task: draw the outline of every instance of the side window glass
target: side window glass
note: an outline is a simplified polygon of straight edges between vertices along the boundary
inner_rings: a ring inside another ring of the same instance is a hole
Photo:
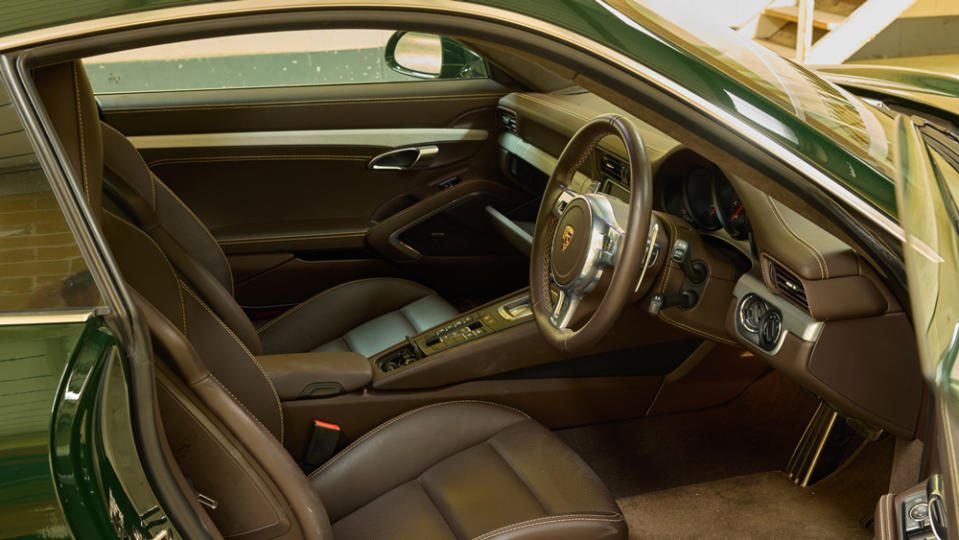
[[[153,91],[292,86],[488,78],[487,67],[483,59],[452,39],[428,34],[362,29],[326,29],[262,33],[201,39],[127,50],[85,59],[84,63],[94,90],[97,94]]]
[[[89,307],[101,305],[100,295],[65,219],[47,181],[36,155],[5,89],[0,85],[0,191],[0,311],[10,312]]]

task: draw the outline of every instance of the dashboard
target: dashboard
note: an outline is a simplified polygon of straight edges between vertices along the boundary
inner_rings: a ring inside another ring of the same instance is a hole
[[[748,240],[751,230],[747,214],[741,199],[728,179],[718,166],[689,149],[680,148],[654,164],[654,207],[669,214],[680,217],[698,230],[705,232],[724,230],[734,240]],[[600,180],[598,190],[609,195],[615,196],[625,201],[629,200],[629,171],[626,162],[614,154],[600,150],[597,157]]]
[[[905,437],[914,435],[922,391],[914,335],[906,312],[867,260],[826,226],[836,231],[822,216],[810,216],[773,197],[763,188],[771,182],[758,173],[748,179],[726,174],[722,168],[653,126],[591,93],[509,94],[499,101],[503,131],[499,137],[501,172],[532,195],[541,194],[556,161],[574,133],[598,114],[610,113],[626,115],[642,133],[653,174],[653,208],[669,231],[671,247],[682,241],[690,260],[703,262],[708,270],[705,281],[694,281],[671,253],[650,292],[673,299],[673,304],[649,312],[668,324],[713,341],[744,347],[848,415]],[[623,146],[611,136],[601,141],[570,181],[569,189],[581,193],[597,191],[629,201],[630,176]],[[679,295],[694,299],[690,306],[674,302]]]
[[[705,231],[725,230],[735,240],[747,240],[750,233],[749,221],[741,199],[727,178],[717,166],[688,150],[683,150],[671,156],[660,168],[656,176],[661,190],[660,204],[665,212],[680,217],[698,229]]]

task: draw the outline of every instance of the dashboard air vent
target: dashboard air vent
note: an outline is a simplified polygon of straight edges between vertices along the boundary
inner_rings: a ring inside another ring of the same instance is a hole
[[[501,123],[506,130],[513,133],[518,133],[517,124],[517,118],[516,113],[510,110],[504,109],[499,109],[500,119]]]
[[[618,158],[607,154],[603,154],[600,162],[601,172],[604,178],[614,181],[626,187],[629,187],[628,167],[626,163]]]
[[[771,262],[769,269],[771,279],[778,293],[808,312],[809,308],[803,285],[800,279],[792,273],[777,263]]]

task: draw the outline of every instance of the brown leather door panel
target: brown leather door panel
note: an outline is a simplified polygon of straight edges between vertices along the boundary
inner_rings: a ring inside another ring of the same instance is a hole
[[[279,88],[244,88],[98,95],[104,120],[127,136],[196,133],[321,129],[378,129],[390,127],[458,127],[493,128],[496,120],[491,114],[500,98],[512,90],[491,79],[283,87]]]
[[[510,90],[491,79],[256,89],[241,89],[98,96],[105,120],[132,138],[150,167],[206,224],[229,256],[236,280],[238,301],[249,307],[293,305],[335,284],[366,277],[395,276],[415,279],[449,296],[472,299],[501,294],[525,283],[527,260],[502,240],[475,210],[489,204],[507,212],[527,198],[495,179],[477,185],[472,178],[501,178],[496,168],[497,100]],[[370,170],[370,159],[394,148],[435,145],[438,151],[433,161],[409,170]],[[416,257],[398,256],[381,242],[368,243],[368,235],[386,223],[401,224],[405,241],[419,244],[426,253]],[[470,203],[410,224],[405,217],[447,193],[472,193]],[[414,134],[414,144],[403,144],[406,133]],[[337,142],[343,133],[352,137],[347,143]]]

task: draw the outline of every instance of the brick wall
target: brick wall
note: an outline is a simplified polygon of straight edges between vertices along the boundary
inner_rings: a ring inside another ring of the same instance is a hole
[[[52,193],[48,191],[0,196],[0,310],[13,310],[64,307],[68,304],[63,297],[64,279],[85,270],[86,266]]]

